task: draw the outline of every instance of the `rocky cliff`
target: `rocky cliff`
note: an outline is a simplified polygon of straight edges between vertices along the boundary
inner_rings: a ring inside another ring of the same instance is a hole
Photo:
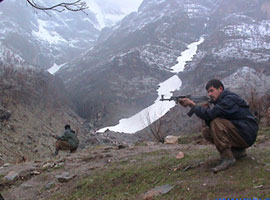
[[[103,31],[95,46],[80,57],[62,67],[58,74],[63,80],[77,108],[79,115],[90,120],[94,120],[97,126],[111,125],[117,123],[120,118],[129,116],[137,112],[141,109],[151,104],[157,96],[156,90],[159,83],[171,76],[170,67],[176,64],[176,59],[186,47],[190,43],[198,39],[204,32],[205,26],[211,14],[217,5],[208,1],[156,1],[146,0],[140,6],[138,12],[129,15],[123,19],[119,25]]]

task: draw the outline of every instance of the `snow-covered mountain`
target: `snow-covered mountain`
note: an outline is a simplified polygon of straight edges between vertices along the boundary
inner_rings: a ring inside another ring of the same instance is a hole
[[[199,51],[194,59],[194,62],[189,64],[186,68],[186,72],[181,75],[188,89],[190,86],[194,87],[202,83],[206,83],[209,79],[214,77],[221,78],[227,77],[233,73],[238,69],[244,67],[248,67],[256,69],[256,71],[270,75],[270,70],[269,66],[270,46],[269,42],[270,36],[270,31],[269,27],[270,21],[270,1],[260,1],[250,0],[246,1],[242,0],[236,1],[222,1],[218,9],[212,15],[206,28],[206,32],[207,36]]]
[[[0,3],[0,27],[2,44],[28,62],[33,65],[39,65],[47,69],[55,63],[59,65],[65,63],[57,73],[62,79],[79,115],[94,122],[96,126],[107,126],[116,124],[119,119],[130,116],[153,103],[157,96],[157,85],[172,75],[170,68],[177,63],[177,59],[190,43],[197,41],[203,36],[204,42],[198,46],[198,51],[192,62],[188,62],[184,71],[178,74],[183,83],[179,93],[185,94],[196,93],[204,94],[204,85],[211,78],[225,79],[244,67],[255,69],[256,74],[265,73],[266,77],[270,74],[269,66],[270,50],[269,44],[270,4],[268,0],[169,0],[144,0],[137,11],[125,16],[128,11],[104,3],[105,0],[88,0],[89,9],[88,14],[67,12],[60,13],[50,12],[50,16],[43,12],[37,12],[22,1],[9,0]],[[46,1],[47,5],[57,1]],[[119,23],[114,23],[124,17]],[[259,75],[255,77],[263,77]]]
[[[58,74],[62,77],[73,100],[77,104],[77,108],[80,115],[86,118],[108,120],[116,124],[120,118],[129,116],[137,112],[141,109],[151,104],[157,96],[156,90],[159,83],[163,81],[172,75],[170,68],[175,64],[177,58],[189,43],[196,41],[204,34],[205,29],[205,25],[217,6],[217,4],[210,1],[201,0],[191,1],[173,0],[175,1],[154,0],[145,0],[140,6],[137,12],[131,13],[115,26],[103,30],[96,45],[92,48],[73,61],[63,66]]]
[[[7,47],[23,58],[32,65],[37,65],[47,69],[55,63],[60,64],[64,63],[77,56],[84,51],[92,47],[99,35],[101,29],[106,26],[110,26],[116,23],[124,17],[129,11],[121,9],[113,4],[106,4],[105,1],[89,0],[87,2],[89,9],[86,9],[85,12],[73,12],[67,11],[63,12],[49,11],[46,12],[35,9],[24,1],[9,0],[1,2],[0,7],[0,41]],[[45,1],[37,0],[36,3],[43,6],[52,6],[63,1],[56,0],[58,1],[49,0]]]
[[[90,11],[95,14],[95,15],[100,26],[100,28],[109,27],[114,25],[122,19],[127,15],[132,12],[137,11],[137,9],[142,1],[143,0],[135,0],[137,1],[131,0],[122,1],[116,0],[87,0],[84,2],[86,2]]]
[[[179,75],[183,82],[183,86],[180,92],[189,94],[194,91],[203,93],[204,84],[211,78],[224,78],[232,74],[239,68],[246,66],[261,71],[266,70],[269,74],[268,63],[269,52],[268,47],[269,36],[268,32],[269,16],[269,3],[265,0],[260,1],[252,0],[225,0],[221,1],[211,0],[175,0],[171,1],[157,0],[144,0],[137,12],[132,13],[124,18],[121,22],[112,27],[103,29],[95,46],[71,62],[63,66],[58,74],[62,77],[71,97],[76,104],[78,113],[85,118],[98,120],[98,124],[111,125],[117,123],[119,119],[132,115],[150,104],[157,96],[156,90],[159,83],[171,76],[170,67],[176,63],[177,58],[189,43],[199,40],[202,35],[206,41],[199,46],[198,52],[192,62],[188,63],[184,72]]]

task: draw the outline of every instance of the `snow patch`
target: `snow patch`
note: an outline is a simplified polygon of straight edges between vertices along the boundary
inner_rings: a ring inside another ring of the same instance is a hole
[[[134,133],[141,130],[157,120],[167,113],[171,108],[175,106],[175,101],[160,101],[162,95],[167,98],[169,98],[173,95],[172,92],[181,88],[182,82],[176,74],[165,81],[159,84],[159,87],[157,91],[158,97],[152,105],[146,108],[134,115],[128,118],[121,119],[117,125],[103,128],[96,132],[105,132],[106,130],[110,130],[115,132]],[[192,57],[196,54],[197,46],[203,42],[204,38],[201,37],[199,41],[192,43],[188,45],[188,49],[184,51],[178,59],[178,60],[182,61],[171,68],[174,69],[174,74],[184,70],[184,65],[185,67],[186,62],[192,60]]]
[[[55,62],[52,67],[47,70],[50,74],[55,74],[62,66],[66,64],[67,63],[65,63],[61,65],[57,65]]]
[[[201,44],[204,40],[204,39],[202,36],[199,41],[192,43],[186,47],[189,48],[180,54],[182,55],[177,59],[178,63],[174,66],[170,69],[172,69],[174,73],[178,73],[184,70],[184,69],[186,62],[191,61],[194,55],[196,54],[197,50],[197,46]]]
[[[65,39],[56,32],[54,31],[50,31],[46,28],[49,26],[48,22],[38,19],[38,25],[39,23],[38,31],[32,31],[32,35],[36,36],[37,37],[42,40],[46,41],[51,44],[57,44],[61,42],[68,42]]]

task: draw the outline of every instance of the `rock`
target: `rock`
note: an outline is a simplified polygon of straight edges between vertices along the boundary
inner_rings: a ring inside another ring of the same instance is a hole
[[[16,179],[18,177],[19,173],[14,171],[10,171],[4,178],[7,180],[12,181]]]
[[[154,198],[156,196],[165,194],[172,190],[175,187],[168,184],[165,185],[161,186],[158,186],[144,194],[143,196],[143,200],[150,200]]]
[[[154,142],[146,142],[147,147],[148,146],[152,146],[157,144]]]
[[[32,174],[30,175],[38,175],[42,173],[38,171],[34,171],[30,173]]]
[[[165,137],[164,142],[166,144],[178,144],[178,138],[180,137],[169,135]]]
[[[10,163],[5,163],[3,166],[3,167],[7,167],[11,165]]]
[[[57,178],[59,182],[67,182],[74,178],[76,175],[70,175],[69,172],[63,172],[62,174],[58,175],[56,175],[56,179]]]
[[[42,168],[43,169],[51,168],[55,166],[55,163],[47,163],[43,165]]]
[[[24,189],[28,189],[33,187],[33,185],[27,183],[23,183],[25,184],[22,184],[22,186]]]
[[[176,159],[180,159],[184,158],[184,153],[180,151],[176,156]]]

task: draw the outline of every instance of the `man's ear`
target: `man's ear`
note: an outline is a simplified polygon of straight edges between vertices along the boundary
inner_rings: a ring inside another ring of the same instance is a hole
[[[219,88],[222,92],[224,90],[222,86],[219,87]]]

